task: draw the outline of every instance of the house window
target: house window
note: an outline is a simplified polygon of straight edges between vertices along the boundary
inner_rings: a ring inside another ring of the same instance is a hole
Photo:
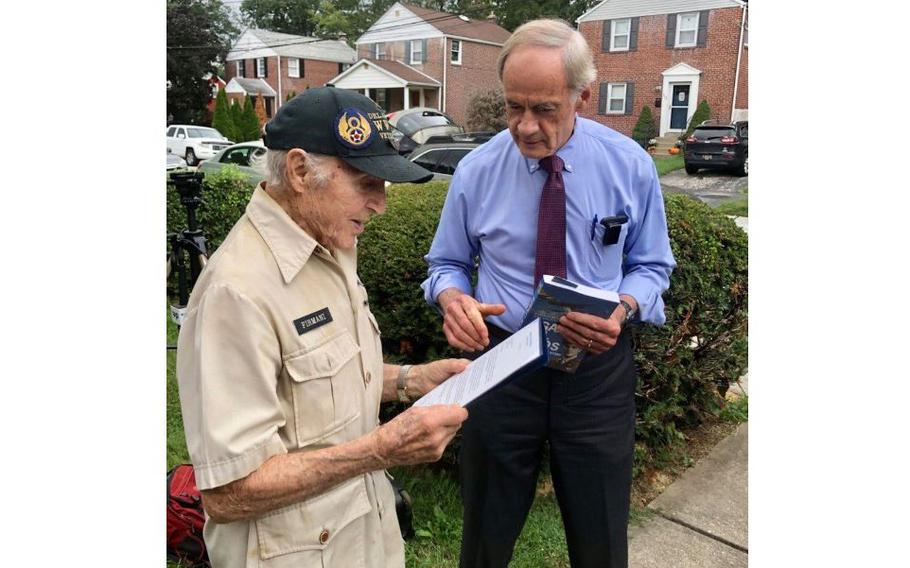
[[[245,68],[245,60],[237,60],[236,63],[236,76],[241,77],[246,77]]]
[[[300,66],[301,60],[298,58],[288,58],[288,76],[292,78],[301,78],[301,72]]]
[[[451,63],[457,65],[461,65],[462,61],[462,48],[461,41],[453,39],[452,42],[450,59]]]
[[[266,58],[256,58],[256,77],[263,78],[267,76],[266,63]]]
[[[379,88],[381,89],[376,89],[376,101],[375,99],[376,104],[382,108],[386,108],[387,98],[387,90],[383,88]]]
[[[374,58],[378,60],[385,59],[386,57],[385,51],[385,47],[384,43],[379,42],[374,44]]]
[[[423,40],[412,40],[410,43],[410,53],[411,51],[410,62],[412,64],[417,64],[422,63],[423,59]]]
[[[350,64],[342,63],[338,63],[338,74],[340,74],[346,70],[350,67]]]
[[[607,114],[621,114],[625,113],[626,89],[626,83],[610,83],[608,86],[608,97]]]
[[[624,19],[612,20],[610,51],[627,51],[629,48],[629,42],[631,22],[630,18]]]
[[[697,38],[699,13],[695,12],[693,13],[678,14],[677,19],[677,31],[675,47],[692,47],[696,46]]]

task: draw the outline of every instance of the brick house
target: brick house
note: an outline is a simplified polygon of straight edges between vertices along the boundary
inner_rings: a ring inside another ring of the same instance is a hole
[[[491,20],[479,20],[396,2],[356,41],[358,61],[346,72],[331,80],[336,87],[360,91],[369,96],[389,112],[419,106],[439,108],[460,124],[465,124],[467,116],[467,103],[476,91],[500,87],[495,66],[501,47],[511,34]]]
[[[707,100],[714,118],[725,120],[744,120],[748,118],[748,26],[747,3],[737,0],[605,0],[577,19],[578,29],[593,48],[598,84],[592,94],[592,103],[586,116],[630,136],[643,106],[653,106],[660,136],[684,132],[700,100]]]
[[[225,76],[227,83],[225,90],[229,99],[242,100],[246,95],[263,96],[267,116],[271,117],[292,91],[298,94],[310,87],[323,86],[355,61],[355,51],[343,41],[322,39],[248,28],[238,39],[226,57]]]

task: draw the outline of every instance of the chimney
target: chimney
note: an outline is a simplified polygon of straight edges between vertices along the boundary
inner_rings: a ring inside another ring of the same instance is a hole
[[[489,15],[485,18],[487,22],[498,25],[497,18],[494,12],[492,10]]]

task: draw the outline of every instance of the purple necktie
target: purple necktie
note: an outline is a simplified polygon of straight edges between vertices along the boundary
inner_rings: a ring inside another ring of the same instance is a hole
[[[564,163],[556,154],[544,158],[539,161],[540,167],[549,173],[542,192],[539,205],[536,259],[535,268],[535,287],[540,281],[543,274],[550,274],[566,278],[566,249],[565,245],[566,221],[565,188],[562,175]]]

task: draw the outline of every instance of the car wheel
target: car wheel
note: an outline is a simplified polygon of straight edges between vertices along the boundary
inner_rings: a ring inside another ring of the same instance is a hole
[[[687,164],[686,163],[685,168],[686,173],[690,175],[695,174],[698,172],[699,168],[695,166]]]
[[[735,172],[737,176],[748,176],[748,155],[743,160],[742,164],[737,168]]]
[[[187,148],[186,153],[185,159],[187,163],[187,165],[192,166],[197,166],[198,161],[192,148]]]

